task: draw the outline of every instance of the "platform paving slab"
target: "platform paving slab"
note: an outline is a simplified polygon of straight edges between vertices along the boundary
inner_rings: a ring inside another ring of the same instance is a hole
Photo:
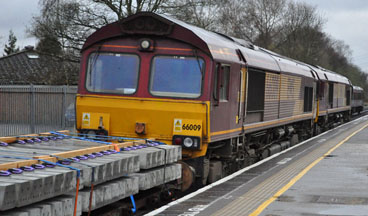
[[[367,128],[354,136],[334,151],[332,152],[330,156],[323,159],[288,190],[266,208],[260,215],[268,215],[272,214],[287,215],[341,215],[362,216],[368,215],[368,197],[367,193],[368,189],[368,166],[367,162],[368,152],[368,130]]]

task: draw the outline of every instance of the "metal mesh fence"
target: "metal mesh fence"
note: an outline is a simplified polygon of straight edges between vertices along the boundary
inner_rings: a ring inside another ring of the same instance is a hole
[[[52,130],[59,130],[66,129],[73,130],[75,123],[75,97],[77,90],[77,86],[38,86],[34,85],[20,86],[0,86],[0,136],[5,136],[44,132]]]

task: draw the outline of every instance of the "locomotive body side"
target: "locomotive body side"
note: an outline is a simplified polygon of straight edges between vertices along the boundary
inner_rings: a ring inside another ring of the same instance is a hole
[[[315,73],[319,79],[317,91],[318,117],[315,122],[315,134],[319,134],[322,130],[326,130],[335,126],[343,121],[348,121],[350,118],[352,87],[349,80],[347,78],[330,71],[314,66],[309,66]]]

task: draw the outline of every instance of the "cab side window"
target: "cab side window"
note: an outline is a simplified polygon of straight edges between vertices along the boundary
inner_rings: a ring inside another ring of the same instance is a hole
[[[229,99],[229,93],[230,73],[230,66],[228,65],[220,64],[220,63],[216,65],[216,67],[214,77],[214,83],[213,98],[215,99],[216,103],[215,105],[219,105],[219,102],[227,102]]]
[[[221,80],[219,88],[220,101],[223,102],[225,102],[229,100],[229,90],[230,72],[230,66],[226,65],[222,65],[221,68]]]

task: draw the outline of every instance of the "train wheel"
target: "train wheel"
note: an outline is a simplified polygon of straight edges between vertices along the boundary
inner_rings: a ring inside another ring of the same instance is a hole
[[[184,191],[188,190],[194,182],[195,180],[195,172],[193,168],[186,163],[182,161],[178,162],[182,165],[182,185],[181,190]]]

